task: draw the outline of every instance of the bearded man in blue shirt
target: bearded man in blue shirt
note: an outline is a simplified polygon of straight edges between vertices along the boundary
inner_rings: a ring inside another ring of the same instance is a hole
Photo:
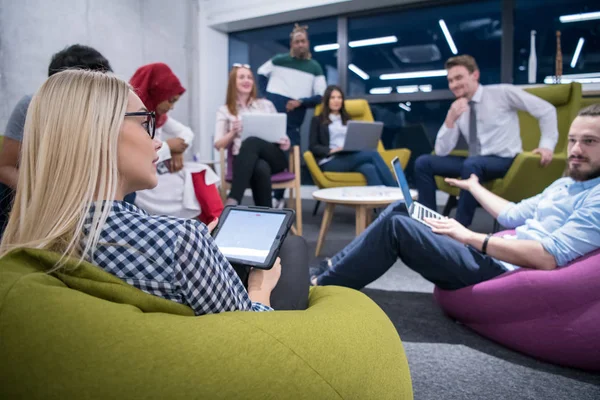
[[[381,276],[400,258],[409,267],[442,289],[454,290],[485,281],[517,268],[549,270],[564,266],[574,260],[600,248],[600,103],[582,109],[571,125],[568,138],[568,176],[558,179],[540,194],[515,204],[502,199],[482,186],[475,174],[464,180],[445,178],[448,183],[470,193],[500,224],[515,231],[514,235],[500,237],[473,232],[453,219],[425,219],[433,228],[413,219],[407,214],[404,202],[398,202],[388,207],[370,227],[330,260],[313,269],[311,280],[314,285],[338,285],[359,289]]]

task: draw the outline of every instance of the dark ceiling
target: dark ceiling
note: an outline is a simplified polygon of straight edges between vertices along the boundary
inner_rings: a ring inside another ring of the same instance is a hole
[[[394,81],[380,81],[379,75],[386,73],[442,69],[445,60],[453,55],[439,25],[439,19],[444,20],[460,54],[465,53],[473,55],[477,60],[482,72],[482,83],[498,83],[500,78],[502,25],[501,0],[493,0],[460,4],[403,10],[348,19],[348,41],[395,35],[399,40],[395,43],[349,49],[349,62],[354,64],[370,75],[370,79],[363,82],[366,91],[371,87],[422,84],[433,84],[434,89],[446,87],[445,77]],[[530,41],[530,30],[535,29],[537,33],[538,81],[553,73],[556,49],[555,30],[560,29],[562,33],[562,47],[565,73],[600,72],[600,20],[563,24],[557,19],[561,15],[600,10],[600,6],[591,6],[591,1],[573,0],[517,0],[514,18],[515,25],[513,46],[515,83],[525,83],[527,72],[519,70],[528,64]],[[229,34],[233,38],[261,48],[261,55],[284,51],[289,46],[289,34],[294,24],[283,25]],[[328,18],[323,20],[308,21],[311,47],[322,44],[337,43],[337,18]],[[314,58],[324,66],[337,67],[337,50],[313,53]],[[578,64],[573,69],[569,65],[576,45],[581,36],[586,39]],[[349,79],[363,81],[357,75],[349,71]],[[261,63],[267,60],[257,60]]]

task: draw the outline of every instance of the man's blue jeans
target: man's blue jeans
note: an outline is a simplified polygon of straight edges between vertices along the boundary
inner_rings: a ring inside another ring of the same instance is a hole
[[[438,176],[467,179],[474,173],[482,183],[484,182],[504,177],[514,159],[496,156],[477,156],[471,157],[422,155],[415,161],[415,182],[418,193],[418,202],[433,210],[437,210],[436,205],[436,191],[437,187],[434,176]],[[478,203],[470,192],[461,191],[457,207],[456,220],[467,227],[471,224]]]
[[[388,167],[385,163],[378,151],[358,151],[356,152],[335,155],[333,159],[320,166],[322,170],[328,172],[358,172],[363,174],[369,186],[374,186],[381,185],[393,187],[397,187],[397,183]]]
[[[381,276],[400,258],[406,265],[440,288],[448,290],[454,290],[494,278],[506,272],[502,265],[493,258],[444,235],[435,234],[429,227],[407,216],[405,203],[401,201],[391,205],[360,235],[331,259],[331,268],[317,278],[318,285],[336,285],[360,289]]]

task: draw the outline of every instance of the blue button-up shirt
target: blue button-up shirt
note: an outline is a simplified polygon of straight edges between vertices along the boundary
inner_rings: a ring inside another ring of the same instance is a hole
[[[497,219],[499,223],[508,228],[516,228],[516,239],[531,240],[539,241],[547,252],[553,255],[558,266],[563,266],[575,259],[600,248],[600,178],[581,182],[575,181],[571,178],[560,178],[538,195],[522,201],[517,204],[511,203],[502,210]],[[507,264],[507,269],[513,269],[510,264]]]
[[[512,158],[523,151],[518,114],[519,110],[525,111],[538,119],[541,133],[540,141],[538,147],[554,150],[559,136],[556,109],[552,104],[515,86],[507,84],[499,84],[497,85],[480,85],[471,100],[475,103],[477,136],[481,146],[481,155],[493,155]],[[440,156],[448,155],[456,146],[461,134],[469,144],[470,120],[470,109],[460,115],[453,128],[447,128],[444,122],[438,133],[435,144],[435,153]]]

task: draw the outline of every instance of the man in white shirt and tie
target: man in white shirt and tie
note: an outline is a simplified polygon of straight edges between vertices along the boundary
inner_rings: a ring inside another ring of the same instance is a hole
[[[523,151],[517,111],[524,110],[539,120],[541,134],[539,145],[533,152],[541,155],[540,165],[545,166],[551,162],[555,146],[558,140],[558,131],[556,109],[549,103],[510,84],[486,85],[479,84],[480,72],[474,58],[468,55],[460,55],[447,60],[445,65],[449,87],[457,99],[451,105],[444,123],[438,132],[435,145],[435,155],[422,155],[416,160],[415,167],[416,187],[419,193],[419,202],[436,211],[436,185],[434,176],[468,179],[474,173],[481,182],[502,178],[510,167],[515,156]],[[468,191],[461,191],[458,201],[456,219],[464,226],[470,225],[478,203]],[[448,154],[455,148],[461,133],[469,145],[469,156],[465,158]]]

